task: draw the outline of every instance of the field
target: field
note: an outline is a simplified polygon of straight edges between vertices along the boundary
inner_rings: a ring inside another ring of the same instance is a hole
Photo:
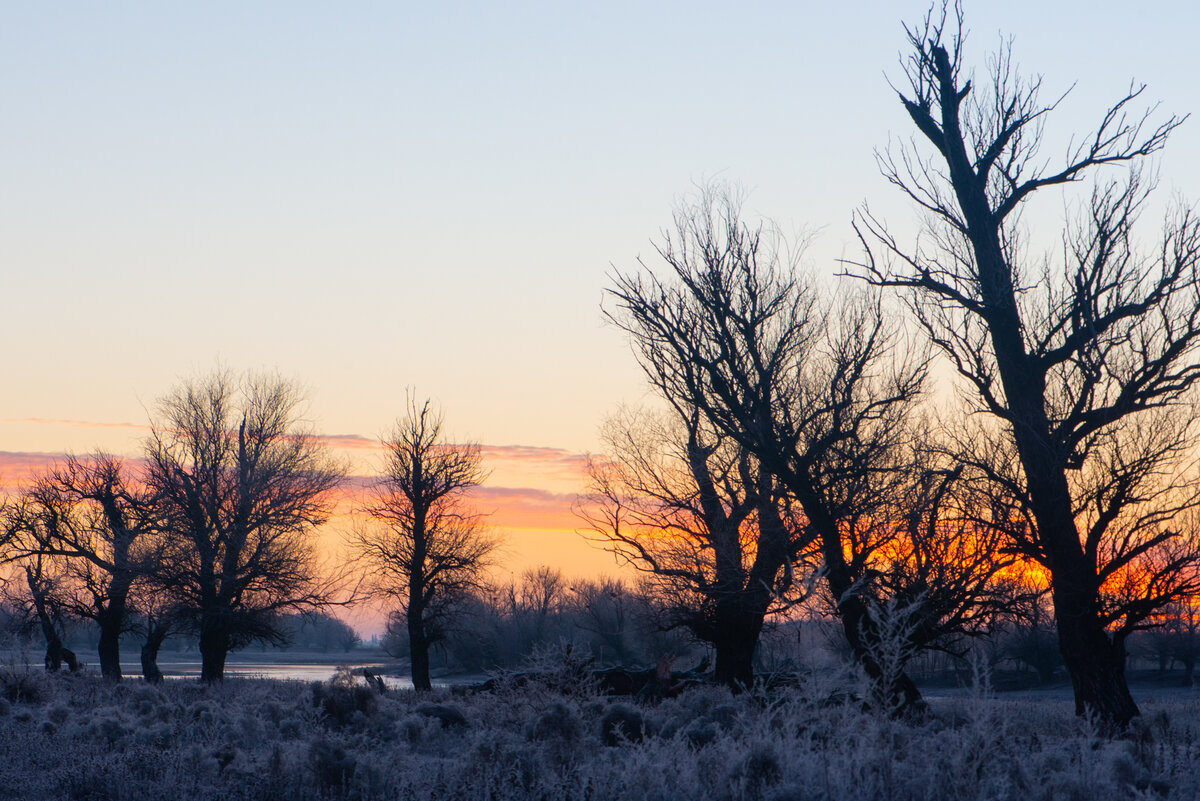
[[[935,699],[922,722],[894,721],[863,710],[851,676],[816,674],[801,687],[732,695],[722,689],[701,686],[655,705],[598,696],[583,675],[565,668],[540,674],[534,681],[476,693],[390,691],[381,696],[347,673],[325,683],[234,678],[214,687],[180,679],[154,687],[135,680],[112,686],[93,675],[47,675],[37,667],[10,660],[0,670],[0,799],[316,799],[681,799],[769,799],[773,801],[895,799],[1200,799],[1200,712],[1191,692],[1143,704],[1143,716],[1130,732],[1113,739],[1073,716],[1069,701],[1060,695],[1007,699],[977,691]]]

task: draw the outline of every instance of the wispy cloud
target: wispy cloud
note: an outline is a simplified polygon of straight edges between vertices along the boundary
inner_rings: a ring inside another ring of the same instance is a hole
[[[60,453],[16,452],[0,451],[0,492],[13,490],[51,467],[65,458],[66,454]]]
[[[103,422],[63,419],[41,418],[2,418],[0,422],[14,424],[58,425],[91,428],[115,428],[150,431],[150,425],[143,423],[115,422]]]
[[[487,522],[491,526],[502,528],[574,530],[581,524],[573,511],[577,496],[529,487],[485,487],[477,488],[473,495],[481,511],[492,513]]]
[[[586,465],[587,458],[586,454],[555,448],[520,445],[483,445],[482,454],[485,459],[494,459],[573,467],[582,470]]]
[[[485,486],[472,490],[472,499],[481,512],[488,514],[487,525],[499,528],[565,530],[575,530],[580,523],[573,511],[577,496],[571,492],[556,491],[535,486]],[[518,470],[508,478],[539,485],[543,481],[552,486],[570,488],[583,475],[587,458],[585,454],[557,448],[520,445],[483,445],[481,449],[485,464],[507,463]],[[67,457],[63,452],[0,452],[0,492],[11,492]],[[343,513],[359,505],[376,479],[372,474],[349,476],[340,491],[337,507]],[[377,440],[354,434],[323,435],[319,438],[331,448],[351,450],[377,450],[382,447]],[[126,423],[95,423],[80,421],[27,418],[19,422],[139,429],[145,430],[149,427]],[[127,461],[132,468],[143,460],[131,457]]]
[[[317,439],[323,442],[331,448],[350,450],[381,450],[382,446],[379,440],[355,434],[325,434],[317,435]]]
[[[484,524],[493,528],[542,529],[573,531],[581,524],[574,512],[578,497],[572,493],[561,493],[534,487],[481,486],[471,489],[468,500],[479,512],[485,515]],[[338,507],[344,514],[368,500],[376,479],[365,476],[351,476],[342,487]]]

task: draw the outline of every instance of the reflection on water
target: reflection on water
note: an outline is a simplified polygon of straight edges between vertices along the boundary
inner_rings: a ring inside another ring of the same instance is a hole
[[[316,681],[325,681],[331,678],[339,665],[328,663],[286,663],[259,661],[231,660],[226,663],[225,676],[231,678],[264,678],[307,682]],[[159,660],[159,668],[167,679],[184,678],[199,678],[201,669],[200,658],[188,659]],[[411,680],[407,677],[384,675],[385,684],[392,689],[412,689]],[[341,664],[357,672],[361,668],[366,667],[374,673],[381,672],[382,666],[377,662],[347,662]],[[141,662],[122,661],[122,671],[127,677],[141,676]]]
[[[339,661],[331,655],[302,653],[286,654],[273,660],[256,654],[230,654],[225,667],[225,676],[229,678],[263,678],[301,682],[326,681],[333,677],[338,667],[345,666],[356,672],[363,668],[382,676],[387,687],[394,689],[412,689],[412,683],[408,676],[397,675],[397,664],[384,658]],[[198,654],[192,653],[162,655],[157,665],[167,679],[197,679],[201,672],[201,660]],[[42,665],[42,652],[38,650],[0,648],[0,664],[26,664],[40,669]],[[122,674],[129,679],[140,678],[142,671],[140,660],[127,658],[121,661]],[[93,654],[77,651],[84,661],[84,670],[98,674],[100,669]],[[481,680],[478,676],[433,680],[434,687],[444,687],[470,680]]]

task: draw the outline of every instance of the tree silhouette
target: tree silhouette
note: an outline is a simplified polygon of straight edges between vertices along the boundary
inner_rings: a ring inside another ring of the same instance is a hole
[[[592,531],[620,558],[648,574],[645,585],[665,611],[666,626],[683,626],[700,640],[712,644],[716,659],[716,680],[739,690],[753,685],[753,655],[767,615],[785,611],[806,597],[804,561],[811,556],[812,538],[806,526],[792,515],[787,499],[775,480],[746,449],[707,427],[698,409],[685,399],[666,398],[674,413],[656,419],[648,414],[625,413],[610,420],[604,432],[609,455],[589,462],[593,494],[577,510]]]
[[[984,437],[1012,444],[995,460],[964,449],[961,461],[1024,509],[1028,524],[1014,534],[1009,546],[1049,570],[1060,647],[1073,683],[1077,711],[1122,726],[1138,713],[1124,677],[1125,639],[1164,605],[1200,589],[1195,529],[1182,527],[1179,513],[1197,504],[1196,486],[1182,467],[1197,430],[1193,407],[1200,323],[1200,220],[1188,209],[1173,214],[1155,251],[1143,254],[1135,244],[1134,227],[1152,186],[1140,164],[1163,146],[1182,119],[1172,116],[1159,123],[1134,108],[1143,90],[1134,86],[1103,113],[1095,130],[1076,140],[1056,168],[1039,156],[1044,127],[1058,103],[1040,100],[1041,80],[1020,77],[1007,47],[996,56],[982,80],[973,81],[964,69],[962,8],[943,4],[908,32],[910,49],[901,103],[932,153],[919,152],[916,142],[879,155],[883,174],[928,216],[928,235],[906,249],[865,209],[855,220],[867,255],[855,271],[874,284],[906,289],[917,318],[974,394],[974,408],[995,420]],[[1084,208],[1065,228],[1061,261],[1045,266],[1030,263],[1020,214],[1041,189],[1071,184],[1095,173],[1098,179]]]
[[[478,515],[466,505],[465,495],[484,480],[479,445],[453,444],[443,440],[443,417],[427,400],[419,405],[410,398],[408,411],[384,442],[388,457],[384,471],[363,511],[366,517],[350,537],[350,546],[367,570],[365,589],[377,597],[397,603],[404,617],[409,641],[413,686],[421,691],[431,689],[429,647],[443,637],[455,602],[467,591],[477,587],[498,543],[481,528]]]
[[[910,416],[926,375],[925,360],[906,356],[877,299],[861,296],[823,310],[817,290],[798,281],[778,239],[741,222],[739,205],[730,193],[709,187],[696,203],[678,209],[674,231],[657,249],[670,271],[666,280],[647,270],[638,275],[617,275],[610,292],[617,306],[608,316],[629,333],[643,370],[660,394],[682,408],[695,407],[718,430],[749,451],[786,491],[818,546],[822,575],[854,656],[875,683],[880,701],[897,713],[915,707],[921,699],[916,686],[905,672],[888,669],[877,660],[883,634],[870,578],[880,539],[864,535],[888,515],[887,500],[899,493],[912,469]]]
[[[342,469],[329,459],[322,444],[300,425],[300,395],[295,385],[272,375],[250,375],[239,379],[222,370],[204,378],[186,382],[160,401],[160,413],[147,444],[147,484],[154,493],[164,522],[163,552],[155,583],[175,598],[175,608],[198,631],[204,681],[222,680],[227,652],[257,639],[279,641],[281,634],[274,621],[280,612],[324,606],[332,602],[335,584],[319,578],[313,544],[313,530],[328,519],[333,503],[332,492],[342,479]]]
[[[26,541],[44,556],[58,558],[64,570],[58,600],[65,611],[76,617],[95,621],[100,631],[98,651],[101,673],[110,680],[121,679],[119,637],[132,627],[131,593],[136,582],[143,579],[150,565],[146,562],[145,542],[155,527],[154,508],[150,495],[131,478],[120,459],[101,453],[91,458],[68,457],[65,462],[39,477],[24,497],[28,524]]]

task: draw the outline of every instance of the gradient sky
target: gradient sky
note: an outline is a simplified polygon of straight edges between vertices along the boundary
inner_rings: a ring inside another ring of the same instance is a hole
[[[639,374],[622,334],[602,324],[599,307],[607,274],[653,254],[649,241],[669,221],[672,203],[696,182],[715,177],[745,186],[748,212],[773,217],[786,229],[819,232],[805,261],[817,274],[832,275],[837,257],[856,255],[848,218],[864,200],[903,230],[914,215],[877,174],[872,150],[912,131],[886,77],[900,82],[901,22],[922,16],[924,3],[78,3],[0,3],[0,330],[5,366],[0,386],[0,452],[37,454],[105,448],[135,454],[153,401],[182,378],[214,367],[274,368],[311,386],[311,419],[324,433],[374,438],[404,409],[406,387],[441,401],[450,431],[496,447],[489,493],[511,526],[541,533],[515,549],[514,564],[556,560],[599,568],[611,560],[573,539],[562,505],[579,482],[579,455],[595,448],[603,415],[643,398]],[[1195,39],[1200,13],[1191,3],[1022,2],[968,2],[968,61],[980,67],[1005,33],[1024,71],[1044,74],[1046,100],[1078,82],[1049,124],[1046,157],[1054,157],[1136,78],[1167,113],[1200,112]],[[1200,117],[1179,129],[1159,163],[1162,193],[1200,202]],[[9,457],[9,476],[32,457]]]

